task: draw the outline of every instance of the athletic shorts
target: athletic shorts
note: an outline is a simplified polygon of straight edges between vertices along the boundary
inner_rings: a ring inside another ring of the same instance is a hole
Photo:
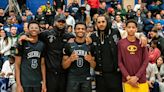
[[[23,87],[24,92],[41,92],[41,86],[39,87]]]
[[[149,87],[147,81],[146,83],[142,83],[138,84],[139,88],[136,88],[127,83],[123,83],[123,92],[149,92]]]

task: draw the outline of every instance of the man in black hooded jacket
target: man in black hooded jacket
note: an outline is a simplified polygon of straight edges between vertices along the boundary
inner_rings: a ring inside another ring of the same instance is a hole
[[[99,15],[96,21],[97,29],[96,33],[91,35],[93,46],[94,44],[93,48],[95,49],[94,55],[96,63],[95,74],[96,72],[96,92],[110,92],[108,91],[117,92],[122,92],[122,78],[121,73],[118,67],[117,49],[117,42],[121,39],[120,32],[119,33],[118,29],[112,29],[111,27],[111,23],[108,22],[106,17],[102,15]],[[141,39],[144,45],[146,44],[145,37],[136,37]],[[140,36],[142,36],[141,34]]]

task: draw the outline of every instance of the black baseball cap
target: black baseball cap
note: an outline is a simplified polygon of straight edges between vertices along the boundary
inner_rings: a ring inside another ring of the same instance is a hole
[[[65,9],[65,12],[69,12],[69,9]]]
[[[50,1],[47,1],[47,4],[50,4]]]
[[[66,19],[65,15],[61,14],[59,16],[58,14],[55,18],[55,21],[66,21]]]

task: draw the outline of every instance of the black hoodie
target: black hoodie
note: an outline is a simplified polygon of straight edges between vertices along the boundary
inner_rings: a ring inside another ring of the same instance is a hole
[[[117,72],[118,65],[117,56],[117,43],[120,38],[120,34],[118,30],[116,29],[111,29],[111,23],[107,22],[108,23],[106,29],[104,31],[104,42],[101,42],[100,30],[98,29],[96,33],[91,35],[91,39],[92,37],[94,47],[93,47],[95,50],[96,63],[97,63],[96,69],[97,71],[108,72]]]

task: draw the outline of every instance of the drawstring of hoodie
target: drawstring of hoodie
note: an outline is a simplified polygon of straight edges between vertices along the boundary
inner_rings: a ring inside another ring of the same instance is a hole
[[[100,40],[101,44],[104,44],[104,40],[105,36],[104,32],[100,32]]]

